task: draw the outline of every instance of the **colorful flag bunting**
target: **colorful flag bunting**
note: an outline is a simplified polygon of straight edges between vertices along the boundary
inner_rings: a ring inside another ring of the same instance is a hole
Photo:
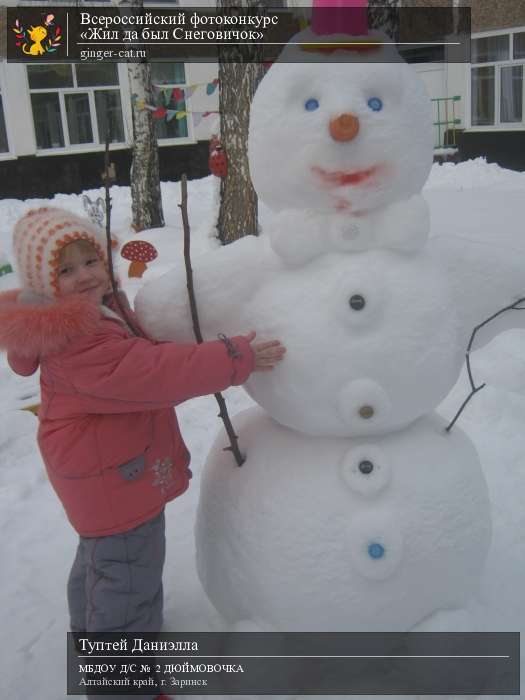
[[[156,119],[161,119],[165,117],[167,113],[167,112],[166,108],[161,106],[162,107],[157,107],[153,112],[152,116]]]

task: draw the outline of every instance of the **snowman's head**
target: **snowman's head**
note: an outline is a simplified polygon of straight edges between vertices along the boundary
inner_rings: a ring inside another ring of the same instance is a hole
[[[401,61],[385,63],[367,60],[366,53],[337,52],[329,59],[320,56],[315,63],[277,62],[270,69],[257,90],[251,109],[249,144],[250,173],[255,187],[260,197],[274,209],[304,208],[331,211],[363,212],[387,205],[421,191],[432,164],[432,128],[431,105],[423,84],[412,67]],[[391,60],[391,53],[379,48],[387,60]],[[335,62],[339,55],[346,62]]]

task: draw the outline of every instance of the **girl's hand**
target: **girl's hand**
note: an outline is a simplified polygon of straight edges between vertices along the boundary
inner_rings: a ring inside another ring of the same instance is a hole
[[[279,340],[273,340],[264,342],[252,343],[256,336],[256,331],[251,331],[246,337],[251,346],[254,353],[255,362],[254,371],[269,371],[274,369],[275,365],[283,359],[286,349]]]

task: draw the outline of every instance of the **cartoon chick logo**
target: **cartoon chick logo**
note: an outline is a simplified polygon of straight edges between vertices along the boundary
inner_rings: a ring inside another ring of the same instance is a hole
[[[17,18],[12,29],[15,34],[17,47],[21,47],[24,54],[34,57],[42,56],[47,53],[55,52],[61,43],[62,37],[61,27],[54,23],[55,16],[51,13],[44,16],[43,25],[31,26],[26,30],[21,24]]]

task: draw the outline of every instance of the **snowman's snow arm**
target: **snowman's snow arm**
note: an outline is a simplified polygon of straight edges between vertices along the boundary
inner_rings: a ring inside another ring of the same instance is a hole
[[[192,260],[193,278],[201,330],[205,340],[214,339],[218,333],[233,335],[239,332],[248,332],[251,328],[240,328],[239,309],[258,287],[269,268],[265,263],[266,247],[261,239],[250,235],[231,244],[196,257]],[[188,297],[187,282],[184,261],[180,260],[168,273],[144,285],[135,298],[135,309],[141,324],[149,335],[160,340],[175,340],[179,342],[194,342],[195,338]]]
[[[518,300],[525,296],[525,266],[522,253],[513,249],[453,236],[436,236],[430,239],[428,246],[431,251],[447,271],[456,306],[455,310],[460,321],[464,336],[463,340],[466,350],[473,330],[477,328],[471,347],[472,352],[485,345],[496,336],[505,331],[514,328],[525,328],[525,312],[514,308],[498,314],[502,309],[515,305]]]

